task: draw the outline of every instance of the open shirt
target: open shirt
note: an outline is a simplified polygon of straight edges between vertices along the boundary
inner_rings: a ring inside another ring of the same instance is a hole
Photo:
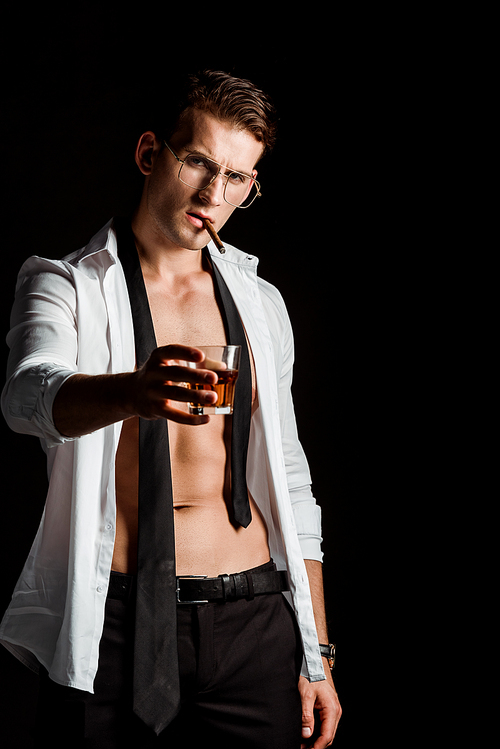
[[[123,422],[118,422],[73,440],[58,433],[52,418],[52,404],[60,386],[76,372],[92,375],[133,371],[135,364],[134,332],[127,287],[117,252],[116,237],[111,220],[84,248],[58,261],[32,256],[20,270],[7,340],[10,350],[6,383],[2,395],[2,408],[6,421],[14,431],[39,436],[48,459],[49,488],[39,529],[0,627],[0,641],[34,671],[41,662],[54,682],[93,692],[115,536],[116,507],[114,463]],[[302,637],[304,658],[303,673],[312,681],[325,679],[319,647],[304,559],[321,560],[321,512],[311,493],[309,468],[297,434],[291,391],[294,352],[292,330],[282,297],[277,289],[257,276],[258,259],[228,245],[222,257],[212,242],[207,246],[233,297],[247,335],[255,363],[258,403],[251,422],[247,464],[247,485],[266,523],[271,556],[279,569],[288,569],[290,592],[285,594],[293,606]]]

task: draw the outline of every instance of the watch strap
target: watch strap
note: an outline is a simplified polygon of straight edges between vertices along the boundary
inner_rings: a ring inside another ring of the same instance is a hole
[[[322,656],[328,658],[330,669],[333,669],[335,666],[336,648],[336,644],[319,644],[320,651]]]

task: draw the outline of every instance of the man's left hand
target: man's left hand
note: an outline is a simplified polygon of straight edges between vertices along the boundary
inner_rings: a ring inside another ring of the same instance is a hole
[[[302,704],[302,740],[301,749],[324,749],[332,744],[342,712],[336,691],[330,677],[323,681],[309,682],[306,678],[301,676],[299,680],[299,688]],[[320,734],[312,745],[311,743],[315,727],[315,709],[319,715],[321,723]]]

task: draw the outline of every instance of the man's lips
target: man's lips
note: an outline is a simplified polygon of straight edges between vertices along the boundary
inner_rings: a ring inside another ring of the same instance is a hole
[[[209,219],[213,223],[211,218],[207,215],[199,213],[193,212],[187,212],[186,214],[188,218],[193,224],[199,228],[204,229],[203,219]]]
[[[206,230],[210,238],[215,244],[221,254],[226,252],[224,245],[217,233],[213,225],[211,217],[205,214],[192,212],[186,212],[186,216],[191,223],[198,228]]]

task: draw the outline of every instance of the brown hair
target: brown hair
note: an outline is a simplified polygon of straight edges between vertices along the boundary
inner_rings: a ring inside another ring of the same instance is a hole
[[[164,137],[168,140],[178,127],[186,110],[192,108],[211,113],[221,120],[229,122],[236,128],[248,130],[263,146],[263,154],[272,150],[276,140],[277,120],[276,111],[269,97],[249,80],[234,77],[224,72],[206,70],[188,76],[181,85],[180,89],[174,99],[174,106],[169,115],[170,126],[163,128]]]

